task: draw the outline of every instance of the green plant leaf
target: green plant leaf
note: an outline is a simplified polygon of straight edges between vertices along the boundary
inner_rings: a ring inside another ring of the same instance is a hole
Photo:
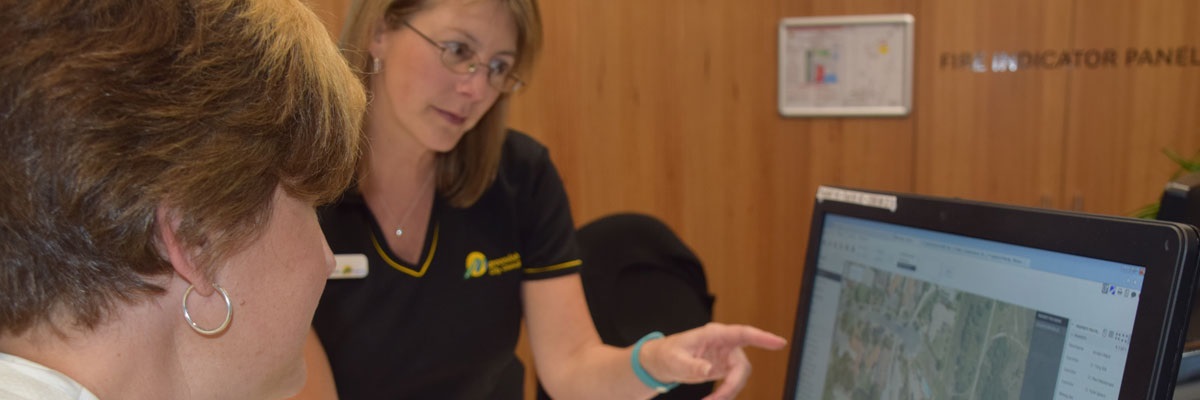
[[[1134,211],[1133,215],[1135,218],[1148,219],[1156,219],[1159,211],[1160,205],[1159,203],[1151,203],[1153,204],[1148,204]]]
[[[1168,158],[1180,167],[1171,175],[1170,179],[1174,180],[1187,173],[1200,171],[1200,150],[1189,159],[1182,156],[1169,149],[1164,148],[1162,151]],[[1133,212],[1134,217],[1146,219],[1156,219],[1159,209],[1159,203],[1155,202],[1144,206]]]
[[[1181,167],[1172,175],[1171,179],[1175,179],[1184,174],[1190,172],[1200,171],[1200,152],[1198,152],[1189,159],[1182,156],[1168,149],[1164,149],[1163,151],[1166,156]]]

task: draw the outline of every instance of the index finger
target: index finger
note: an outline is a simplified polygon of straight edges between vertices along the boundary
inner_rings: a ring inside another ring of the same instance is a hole
[[[732,330],[728,338],[732,339],[735,343],[730,343],[739,346],[751,346],[771,350],[777,350],[787,346],[787,340],[777,335],[762,330],[752,326],[742,325],[732,325],[727,327]]]

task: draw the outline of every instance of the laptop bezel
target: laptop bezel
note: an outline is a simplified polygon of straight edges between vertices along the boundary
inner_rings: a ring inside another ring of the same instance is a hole
[[[1173,390],[1195,285],[1198,241],[1195,227],[1177,223],[1023,207],[958,199],[837,187],[822,187],[819,192],[850,193],[854,196],[819,196],[814,205],[802,283],[796,313],[784,395],[785,400],[795,398],[812,291],[816,276],[820,242],[826,215],[835,214],[1081,256],[1146,267],[1146,273],[1118,398],[1168,398]],[[879,202],[881,197],[890,201]]]

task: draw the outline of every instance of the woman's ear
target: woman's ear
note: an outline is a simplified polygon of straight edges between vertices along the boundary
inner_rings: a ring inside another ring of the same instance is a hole
[[[385,48],[386,35],[388,31],[386,22],[384,18],[380,18],[373,26],[371,29],[371,38],[368,50],[371,56],[375,58],[381,58],[386,53]]]
[[[161,254],[172,266],[177,275],[195,288],[193,290],[204,296],[212,295],[214,289],[212,284],[196,262],[193,249],[189,249],[184,246],[177,233],[180,225],[180,220],[177,213],[172,209],[161,204],[156,211],[156,227],[159,239],[159,245]]]

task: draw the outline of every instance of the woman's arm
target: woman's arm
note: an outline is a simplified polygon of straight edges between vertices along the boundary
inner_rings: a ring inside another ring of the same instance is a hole
[[[522,294],[527,327],[538,377],[546,391],[554,399],[628,399],[653,397],[657,392],[641,383],[633,373],[630,362],[631,350],[612,347],[603,344],[595,328],[587,307],[579,275],[573,274],[560,277],[523,282]]]
[[[573,274],[561,277],[528,281],[523,284],[523,300],[531,346],[539,378],[551,397],[562,399],[623,399],[650,398],[659,393],[644,384],[634,374],[631,361],[632,350],[604,345],[598,336],[588,311],[579,275]],[[787,344],[785,339],[749,326],[709,324],[702,327],[644,343],[640,352],[639,362],[650,376],[661,382],[695,383],[720,379],[725,380],[708,399],[731,398],[741,390],[749,376],[750,365],[741,349],[746,345],[778,350]]]

